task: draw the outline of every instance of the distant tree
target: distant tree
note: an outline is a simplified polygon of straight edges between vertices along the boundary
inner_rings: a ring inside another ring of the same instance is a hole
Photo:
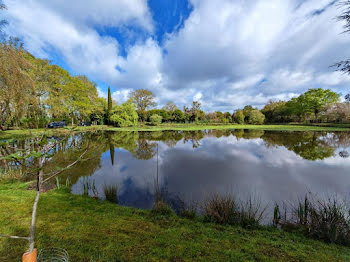
[[[116,105],[113,109],[110,118],[111,123],[119,127],[135,126],[137,124],[138,116],[134,105],[131,100],[128,100],[128,101],[120,105]]]
[[[286,103],[288,102],[282,101],[269,101],[264,107],[261,111],[265,116],[266,120],[266,122],[271,123],[278,123],[285,122],[287,117],[286,116]]]
[[[174,102],[170,101],[162,108],[165,110],[172,113],[177,109],[178,109],[178,108]]]
[[[106,110],[107,106],[107,102],[105,98],[97,97],[94,104],[94,107],[91,114],[90,119],[93,122],[95,122],[95,124],[100,124],[100,125],[104,124]]]
[[[156,104],[154,100],[155,98],[155,96],[153,92],[149,90],[145,89],[139,89],[132,92],[131,93],[129,97],[136,105],[137,111],[142,122],[143,120],[144,122],[145,118],[146,110],[151,107],[154,107]]]
[[[111,115],[112,109],[112,102],[113,104],[112,100],[110,87],[108,87],[108,94],[107,109],[107,123],[109,123],[110,119],[109,119]]]
[[[226,118],[228,123],[232,122],[232,120],[231,113],[229,112],[225,112],[224,114],[225,120]]]
[[[189,119],[191,122],[195,122],[196,121],[201,117],[203,116],[203,113],[199,112],[201,111],[201,103],[198,101],[193,101],[192,106],[192,108],[190,110],[190,119]]]
[[[301,95],[297,98],[297,102],[302,106],[304,113],[310,112],[314,114],[315,118],[316,120],[318,116],[318,114],[325,106],[330,104],[335,103],[339,100],[339,95],[336,93],[328,89],[325,90],[321,88],[316,88],[318,89],[309,89],[308,91]]]
[[[234,121],[235,122],[239,124],[244,124],[244,115],[242,110],[238,110],[238,111],[234,113],[233,117]]]
[[[163,109],[152,109],[148,111],[147,111],[146,115],[146,119],[150,121],[150,117],[155,114],[156,114],[162,117],[162,120],[165,122],[169,121],[172,115],[171,113]]]
[[[244,122],[248,122],[248,116],[250,112],[250,111],[254,110],[253,106],[249,105],[247,105],[243,108]]]
[[[155,114],[150,117],[150,121],[152,125],[157,125],[161,124],[162,120],[162,117],[159,115]]]
[[[0,118],[0,127],[9,126],[14,124],[18,125],[21,118],[25,115],[28,110],[28,105],[36,106],[36,99],[32,96],[35,92],[35,83],[28,73],[32,66],[23,56],[23,51],[17,42],[4,42],[0,44]]]
[[[350,103],[333,103],[335,104],[331,104],[325,107],[323,111],[326,122],[344,123],[349,122],[350,122]]]
[[[197,116],[196,121],[201,121],[205,120],[206,115],[204,111],[203,110],[199,110],[197,113]]]
[[[186,121],[186,118],[184,112],[179,109],[176,109],[173,114],[174,120],[174,121],[180,123],[181,121],[181,123]]]
[[[217,120],[220,122],[222,122],[223,118],[225,117],[223,113],[219,111],[217,111],[215,112]]]
[[[248,112],[246,116],[248,125],[249,124],[256,124],[260,125],[264,123],[265,119],[265,115],[261,113],[258,109],[254,109],[249,111]]]
[[[294,121],[301,121],[303,117],[304,117],[306,112],[304,108],[304,105],[300,99],[298,101],[298,98],[292,98],[291,100],[286,103],[285,108],[286,115],[288,115],[290,119],[291,119]]]

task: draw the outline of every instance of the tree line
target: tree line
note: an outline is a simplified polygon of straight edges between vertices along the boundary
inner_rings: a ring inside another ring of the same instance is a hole
[[[233,115],[229,112],[204,112],[201,108],[201,104],[197,101],[193,101],[190,107],[184,106],[182,111],[173,102],[169,102],[161,109],[154,109],[155,103],[155,96],[151,91],[143,89],[134,91],[130,96],[130,101],[136,105],[136,109],[139,121],[144,122],[148,122],[155,125],[164,122],[189,123],[195,122],[204,123],[219,123],[226,124],[230,123],[243,124],[252,124],[302,122],[348,123],[350,123],[350,94],[345,96],[345,102],[340,102],[341,95],[334,92],[328,89],[317,88],[310,89],[304,93],[288,101],[270,101],[260,110],[250,105],[245,106],[243,109],[234,110]]]
[[[226,124],[230,123],[247,124],[306,122],[350,123],[350,95],[345,95],[345,102],[339,102],[340,95],[328,89],[310,89],[306,92],[288,101],[271,101],[260,110],[249,105],[241,109],[235,110],[233,114],[229,112],[203,112],[200,101],[193,101],[190,106],[185,106],[181,109],[173,102],[168,102],[163,108],[156,108],[156,96],[152,91],[145,89],[139,89],[130,93],[128,101],[120,104],[112,100],[111,92],[109,87],[107,100],[98,96],[97,85],[89,80],[86,76],[80,75],[74,76],[59,66],[51,64],[48,60],[36,58],[24,49],[18,40],[11,38],[0,43],[0,125],[2,129],[18,127],[27,128],[38,128],[45,127],[50,121],[63,120],[73,125],[83,121],[87,121],[97,124],[107,124],[121,127],[134,126],[141,122],[156,125],[163,123],[217,123]]]
[[[171,122],[176,123],[223,123],[251,124],[305,122],[350,123],[350,94],[345,96],[345,102],[339,102],[340,95],[328,89],[310,89],[303,94],[288,101],[271,101],[260,110],[249,105],[234,111],[233,115],[229,112],[204,112],[199,101],[193,101],[191,106],[185,106],[181,109],[177,107],[175,103],[169,101],[162,109],[156,109],[155,94],[148,89],[139,89],[131,92],[127,102],[119,104],[112,100],[111,92],[109,87],[107,100],[98,96],[97,85],[82,75],[72,76],[69,72],[45,59],[38,59],[24,49],[20,41],[15,38],[9,38],[3,35],[3,39],[0,43],[0,129],[15,128],[35,128],[46,127],[50,121],[63,120],[73,125],[86,120],[95,124],[107,124],[120,127],[136,125],[140,122],[146,122],[152,125]],[[343,4],[345,9],[338,19],[345,22],[344,28],[345,32],[349,32],[350,24],[350,4],[347,2]],[[346,73],[350,72],[349,60],[334,65],[341,71]],[[7,20],[0,20],[0,35],[2,35],[2,27],[7,24]],[[0,10],[7,9],[0,1]]]
[[[79,75],[74,77],[62,68],[56,65],[52,65],[48,60],[36,58],[28,52],[24,50],[21,44],[17,39],[10,39],[0,42],[0,125],[2,128],[11,127],[19,127],[34,128],[45,127],[50,120],[64,120],[69,121],[73,124],[79,121],[89,118],[94,121],[103,121],[104,110],[106,101],[98,96],[96,85],[85,76]]]

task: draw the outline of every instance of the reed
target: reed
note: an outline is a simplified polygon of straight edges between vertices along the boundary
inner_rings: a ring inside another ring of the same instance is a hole
[[[99,194],[95,183],[95,180],[90,181],[88,177],[83,177],[83,183],[82,181],[83,187],[83,195],[88,196],[91,191],[94,198],[98,198]]]
[[[103,187],[103,191],[105,195],[107,201],[118,204],[118,197],[117,195],[118,189],[117,185],[108,185],[104,184]]]
[[[249,197],[247,201],[238,200],[233,196],[229,194],[222,196],[216,193],[206,199],[203,204],[204,214],[204,220],[210,222],[221,224],[237,225],[241,226],[245,228],[254,228],[258,227],[263,219],[264,219],[267,208],[267,206],[263,206],[261,200],[255,197]]]
[[[285,218],[284,221],[277,221],[274,216],[274,224],[279,224],[281,228],[288,231],[295,230],[301,231],[306,235],[316,239],[322,240],[326,242],[346,245],[350,245],[350,209],[345,202],[336,197],[324,199],[315,198],[310,193],[308,197],[307,194],[304,199],[299,201],[293,206],[292,204],[292,211],[290,217]]]

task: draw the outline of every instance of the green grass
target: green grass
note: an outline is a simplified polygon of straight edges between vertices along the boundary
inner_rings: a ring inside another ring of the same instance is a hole
[[[332,245],[309,239],[297,234],[284,232],[277,229],[268,229],[246,230],[239,227],[223,226],[178,218],[174,215],[162,216],[154,216],[151,212],[119,206],[108,202],[86,197],[72,195],[66,189],[61,189],[42,194],[39,202],[36,232],[36,246],[40,249],[46,247],[58,247],[66,249],[69,253],[71,261],[195,261],[343,261],[350,261],[350,248],[342,246]],[[35,196],[35,192],[26,190],[27,184],[17,183],[1,182],[0,187],[0,234],[29,235],[29,228],[32,204]],[[22,253],[27,249],[27,240],[0,239],[0,257],[2,262],[13,261],[20,261]]]
[[[46,129],[42,128],[38,129],[24,129],[14,130],[0,131],[0,139],[12,139],[17,138],[32,137],[30,136],[36,137],[41,135],[45,133],[48,135],[62,135],[77,132],[82,132],[98,130],[102,130],[107,128],[107,126],[102,125],[100,126],[93,126],[83,127],[77,126],[79,127],[69,127],[53,129]]]
[[[299,124],[273,125],[246,125],[230,124],[226,125],[202,124],[162,124],[157,126],[141,125],[133,127],[125,127],[121,128],[103,125],[99,126],[81,127],[77,127],[73,128],[71,127],[55,129],[32,129],[16,130],[0,131],[0,139],[7,139],[20,138],[34,136],[39,136],[45,132],[49,135],[57,135],[66,134],[74,132],[81,132],[97,130],[120,131],[162,131],[171,130],[192,131],[208,129],[215,129],[219,130],[226,129],[247,129],[264,130],[287,131],[350,131],[350,125],[332,124],[303,125]]]
[[[222,125],[216,125],[210,124],[206,125],[202,124],[164,124],[157,126],[147,126],[147,125],[132,127],[116,128],[118,127],[109,127],[105,130],[112,131],[161,131],[170,130],[193,131],[207,129],[215,129],[219,130],[226,129],[247,129],[264,130],[287,131],[350,131],[350,127],[336,126],[327,126],[305,125],[240,125],[236,124]]]

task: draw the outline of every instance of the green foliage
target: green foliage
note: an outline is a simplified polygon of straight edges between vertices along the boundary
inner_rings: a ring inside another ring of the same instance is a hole
[[[152,216],[149,211],[130,208],[71,194],[63,190],[54,190],[41,195],[38,210],[38,218],[36,228],[36,242],[39,249],[46,247],[55,246],[65,248],[69,254],[71,261],[135,261],[170,260],[199,261],[315,261],[321,262],[350,260],[350,248],[337,245],[332,245],[304,237],[300,234],[285,232],[278,229],[268,229],[248,230],[241,227],[223,226],[201,222],[197,220],[192,221],[174,216]],[[35,192],[27,189],[29,184],[13,183],[0,183],[0,233],[8,235],[20,232],[28,232],[28,225],[30,225],[32,204],[35,197]],[[17,261],[27,249],[27,241],[22,241],[0,238],[0,253],[1,261]],[[84,245],[73,245],[79,241],[83,241]]]
[[[103,188],[104,193],[107,201],[118,204],[118,197],[117,195],[118,189],[117,185],[104,185]]]
[[[137,125],[138,115],[136,111],[135,106],[130,100],[120,105],[116,105],[112,111],[110,118],[111,123],[118,127],[124,127],[133,126]]]
[[[156,104],[154,100],[155,96],[153,92],[149,90],[145,89],[139,89],[130,93],[129,99],[136,105],[138,115],[139,115],[141,121],[145,121],[146,115],[146,110],[151,107],[154,107]]]
[[[186,122],[185,121],[185,116],[184,112],[179,109],[176,109],[173,114],[173,118],[175,122],[180,123]]]
[[[45,127],[50,120],[49,116],[57,120],[63,120],[70,119],[72,123],[78,120],[80,121],[89,120],[91,115],[100,119],[103,114],[104,106],[103,99],[98,97],[96,84],[91,82],[84,76],[72,76],[67,71],[56,65],[51,65],[49,61],[36,58],[24,50],[18,42],[9,40],[11,41],[5,41],[0,44],[0,77],[2,80],[0,83],[0,126],[6,127],[19,126],[26,128],[36,128]]]
[[[301,105],[302,104],[305,112],[311,112],[315,114],[315,118],[317,118],[317,115],[320,111],[322,109],[327,105],[330,104],[337,102],[339,99],[339,94],[336,93],[328,89],[325,90],[321,88],[317,88],[319,89],[310,89],[305,93],[297,98],[297,99]]]
[[[235,122],[239,124],[244,124],[244,115],[242,110],[238,110],[234,115],[233,118],[234,122]]]
[[[245,114],[245,118],[248,124],[256,124],[260,125],[264,123],[265,119],[265,115],[261,113],[258,109],[254,109],[249,111]]]
[[[263,109],[260,111],[265,115],[266,121],[266,122],[271,123],[280,123],[284,122],[288,120],[288,117],[286,113],[286,106],[287,102],[283,101],[279,101],[275,102],[274,101],[270,101],[269,103],[265,105]]]
[[[296,116],[299,121],[306,118],[311,115],[313,115],[316,121],[320,112],[327,106],[331,104],[336,103],[339,99],[339,95],[336,93],[328,89],[324,90],[324,89],[319,88],[317,89],[309,89],[308,91],[296,98],[292,98],[291,100],[286,103],[286,113],[292,116]]]
[[[162,121],[166,122],[170,120],[172,113],[163,109],[154,109],[147,111],[146,115],[146,119],[151,122],[150,118],[151,116],[156,114],[157,115],[161,116],[162,117]]]
[[[161,124],[162,120],[162,116],[160,116],[156,114],[155,114],[150,117],[150,121],[152,125],[157,125]]]
[[[177,109],[178,109],[175,103],[171,101],[169,101],[163,108],[164,110],[169,112],[172,113]]]
[[[158,216],[174,216],[175,214],[171,207],[162,201],[156,201],[156,202],[153,207],[151,211],[152,214]]]
[[[110,87],[108,87],[108,98],[107,107],[108,105],[107,110],[107,122],[111,121],[110,120],[110,119],[112,112],[112,100]]]

